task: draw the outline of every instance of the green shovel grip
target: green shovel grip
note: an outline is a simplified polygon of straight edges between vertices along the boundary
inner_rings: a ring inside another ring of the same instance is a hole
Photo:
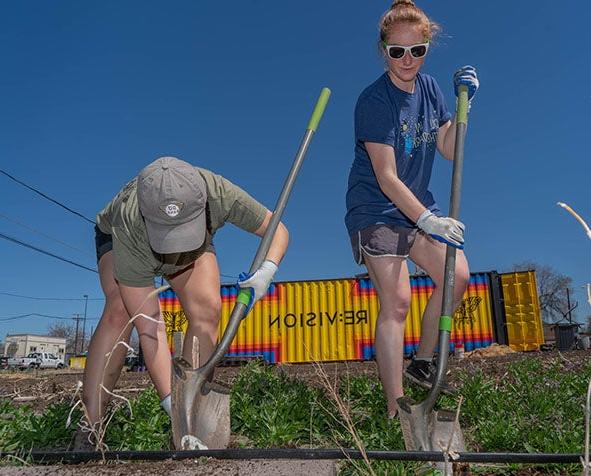
[[[252,292],[248,289],[241,289],[237,297],[236,301],[243,304],[247,307],[250,301],[251,293]]]
[[[459,96],[458,94],[457,111],[456,116],[458,125],[459,123],[467,124],[468,120],[468,111],[469,107],[468,92],[468,87],[465,85],[460,85],[458,89]]]
[[[440,316],[439,323],[439,330],[442,331],[446,331],[451,333],[452,331],[453,320],[451,316]]]
[[[322,90],[318,99],[315,107],[309,122],[307,129],[315,132],[322,117],[327,104],[331,93],[330,89],[325,87]]]

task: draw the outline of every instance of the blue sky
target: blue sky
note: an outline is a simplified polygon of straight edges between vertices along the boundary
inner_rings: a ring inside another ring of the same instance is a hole
[[[353,263],[343,220],[346,179],[353,156],[353,109],[359,92],[383,72],[383,63],[376,51],[377,22],[390,2],[370,0],[276,2],[257,0],[235,2],[199,1],[104,1],[98,2],[21,0],[0,5],[0,55],[4,71],[0,78],[0,168],[91,218],[142,167],[161,155],[173,155],[226,176],[272,208],[289,169],[320,88],[331,87],[332,97],[296,184],[284,218],[291,234],[291,246],[276,277],[280,280],[347,277],[363,271]],[[436,46],[430,50],[424,70],[437,78],[452,109],[454,100],[451,78],[456,68],[467,63],[477,67],[482,86],[473,103],[466,145],[461,217],[467,226],[466,249],[473,271],[507,270],[515,263],[530,260],[551,266],[574,279],[580,319],[589,314],[581,285],[591,281],[589,270],[591,244],[578,223],[555,203],[563,200],[590,221],[587,115],[591,109],[588,79],[591,72],[586,36],[591,5],[571,0],[560,2],[546,0],[479,2],[437,0],[418,3],[444,28]],[[0,276],[0,293],[79,300],[45,301],[0,295],[0,318],[32,313],[69,317],[84,310],[83,294],[89,295],[88,318],[97,318],[102,310],[97,275],[0,239],[3,272]],[[93,226],[0,175],[0,232],[93,268]],[[258,241],[230,225],[219,232],[215,241],[222,273],[232,277],[249,267]],[[448,207],[451,166],[441,158],[436,161],[431,188],[442,208]],[[46,331],[50,318],[31,317],[0,322],[0,340],[6,333]],[[69,244],[72,249],[16,224],[14,220]]]

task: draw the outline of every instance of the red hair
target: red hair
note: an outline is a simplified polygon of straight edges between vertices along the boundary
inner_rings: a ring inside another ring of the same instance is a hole
[[[388,11],[384,13],[379,23],[380,33],[380,48],[383,48],[383,44],[386,42],[386,38],[393,28],[400,24],[418,25],[421,30],[426,41],[431,41],[440,29],[439,25],[430,20],[423,10],[416,6],[412,0],[395,0]]]

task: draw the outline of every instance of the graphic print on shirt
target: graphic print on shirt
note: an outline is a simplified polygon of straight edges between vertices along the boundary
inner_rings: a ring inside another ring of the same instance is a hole
[[[424,143],[429,146],[436,143],[439,125],[439,117],[433,116],[427,122],[423,116],[416,118],[408,116],[410,117],[401,117],[400,133],[404,143],[404,149],[405,155],[412,159],[412,151],[418,148]],[[428,130],[424,130],[424,124],[428,124]]]

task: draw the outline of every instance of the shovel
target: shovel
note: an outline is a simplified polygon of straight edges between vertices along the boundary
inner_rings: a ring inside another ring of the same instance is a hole
[[[448,359],[449,340],[452,329],[453,297],[455,282],[456,248],[447,245],[444,278],[442,313],[439,322],[439,356],[437,360],[436,379],[424,402],[416,403],[408,397],[401,397],[397,401],[401,426],[407,451],[442,451],[448,454],[465,451],[465,445],[461,429],[456,421],[456,412],[448,410],[433,411],[434,406],[439,395],[446,371]],[[456,115],[457,121],[450,205],[450,217],[458,219],[459,210],[465,135],[467,126],[468,114],[468,91],[466,86],[460,86]],[[446,465],[445,473],[449,473]]]
[[[194,358],[192,364],[181,358],[173,359],[172,414],[173,443],[176,449],[183,450],[227,448],[229,442],[230,426],[229,390],[212,382],[213,373],[216,366],[223,358],[233,340],[243,318],[247,316],[251,290],[241,289],[238,295],[227,326],[219,343],[208,360],[202,367],[198,369],[198,341],[194,337],[192,353]],[[290,171],[287,177],[266,231],[261,241],[249,272],[254,273],[264,261],[287,202],[299,170],[302,164],[309,145],[326,107],[330,94],[329,88],[323,88],[318,99]]]

